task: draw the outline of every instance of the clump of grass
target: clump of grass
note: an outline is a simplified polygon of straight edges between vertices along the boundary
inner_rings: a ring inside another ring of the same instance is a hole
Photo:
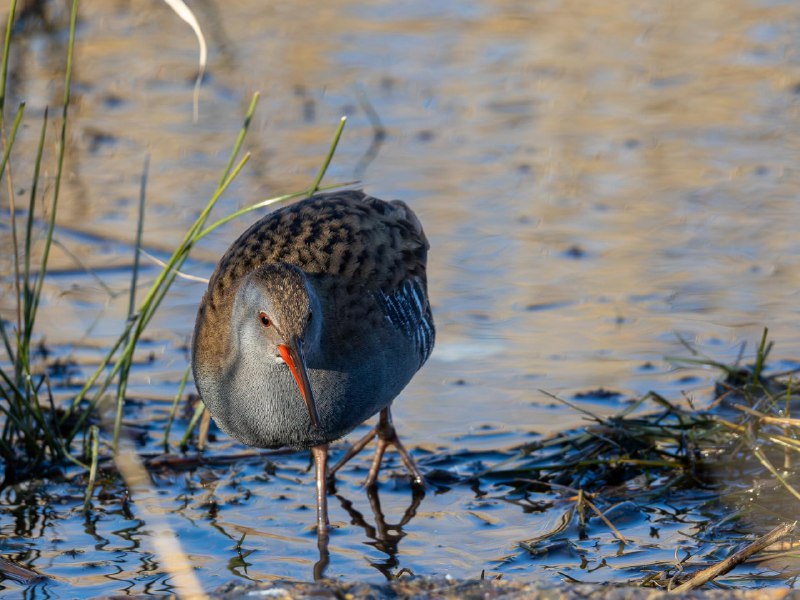
[[[591,423],[584,428],[530,443],[520,448],[518,454],[484,472],[481,476],[512,481],[518,475],[555,485],[586,489],[627,484],[644,473],[650,476],[646,489],[656,495],[666,489],[684,485],[702,485],[710,483],[719,471],[717,461],[734,462],[740,467],[757,463],[771,473],[779,469],[772,464],[780,461],[782,469],[793,468],[800,450],[800,419],[791,417],[791,409],[797,410],[800,395],[790,373],[777,373],[765,377],[763,370],[769,347],[763,340],[754,365],[743,367],[722,365],[712,360],[687,359],[686,361],[723,368],[725,375],[717,384],[715,400],[705,409],[679,405],[652,391],[613,416],[601,417],[556,396],[547,395],[587,415]],[[775,481],[800,500],[800,494],[782,475]],[[660,411],[641,415],[639,410],[647,402],[656,404]]]
[[[585,530],[585,513],[596,514],[623,544],[627,542],[602,509],[633,500],[639,507],[680,501],[681,496],[691,498],[693,519],[700,519],[704,503],[715,522],[695,524],[713,534],[725,520],[758,521],[757,528],[774,526],[777,518],[784,535],[792,530],[800,496],[797,486],[800,449],[800,418],[791,417],[800,410],[800,398],[793,371],[764,375],[770,347],[766,329],[752,366],[724,365],[698,354],[682,361],[716,367],[723,371],[723,377],[718,381],[714,400],[704,409],[676,404],[653,392],[634,402],[618,414],[603,418],[565,400],[559,400],[588,416],[588,426],[527,444],[507,459],[480,474],[480,479],[511,488],[516,498],[539,492],[560,494],[566,509],[552,528],[520,543],[521,547],[535,555],[543,553],[554,538],[563,536],[576,517],[580,519],[579,530]],[[677,566],[642,578],[640,585],[669,587],[681,578]],[[766,523],[752,517],[759,508],[751,502],[754,495],[769,499]],[[660,408],[655,412],[641,414],[640,409],[648,401]],[[720,515],[719,503],[727,510]]]
[[[21,254],[16,220],[16,200],[12,178],[11,155],[17,132],[23,119],[25,107],[24,102],[19,106],[9,136],[5,134],[5,102],[7,95],[8,66],[16,0],[11,1],[4,40],[2,63],[0,70],[0,129],[3,141],[3,157],[0,166],[0,178],[6,176],[11,222],[14,268],[14,287],[16,294],[16,323],[11,332],[7,323],[0,320],[0,333],[11,366],[0,370],[0,411],[5,419],[0,437],[0,457],[4,459],[6,480],[17,478],[20,474],[39,469],[46,460],[59,460],[68,454],[55,417],[56,412],[46,375],[35,376],[32,367],[33,355],[32,339],[54,232],[65,154],[73,55],[77,17],[77,0],[72,1],[65,71],[64,90],[56,165],[56,172],[45,235],[45,241],[36,277],[32,275],[32,238],[39,179],[44,151],[44,143],[48,121],[48,111],[44,111],[34,165],[24,240],[24,249]],[[42,398],[49,400],[45,405]]]
[[[19,106],[7,137],[3,115],[16,0],[12,0],[4,40],[4,51],[0,71],[0,129],[3,145],[0,179],[5,175],[8,189],[14,263],[14,286],[16,294],[16,323],[0,321],[0,333],[8,360],[0,368],[0,412],[2,419],[0,437],[0,457],[4,462],[6,483],[26,477],[32,473],[42,474],[43,467],[60,465],[68,460],[94,473],[97,467],[98,453],[109,446],[115,452],[119,446],[128,379],[136,347],[143,333],[166,296],[195,244],[223,224],[257,208],[314,194],[320,186],[346,122],[343,117],[322,166],[309,188],[264,200],[208,224],[210,215],[217,202],[249,161],[250,155],[240,153],[259,99],[259,93],[253,95],[242,126],[213,194],[141,301],[136,303],[140,244],[145,202],[147,161],[142,179],[134,267],[132,271],[129,314],[117,338],[80,390],[65,406],[55,406],[47,376],[38,374],[34,363],[36,318],[54,236],[65,153],[69,111],[73,53],[78,12],[78,0],[72,2],[63,100],[52,198],[48,204],[44,247],[35,270],[32,247],[38,186],[49,113],[44,111],[37,151],[22,244],[17,233],[17,204],[11,179],[12,149],[26,109],[23,103]],[[110,444],[98,442],[98,431],[92,424],[99,402],[110,389],[116,389],[116,407]],[[86,507],[91,499],[87,493]]]

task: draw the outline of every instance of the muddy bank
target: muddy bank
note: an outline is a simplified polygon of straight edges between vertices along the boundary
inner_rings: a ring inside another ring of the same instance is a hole
[[[584,585],[555,585],[538,582],[484,580],[462,581],[443,578],[426,578],[422,577],[379,584],[349,583],[335,581],[314,583],[286,582],[282,581],[254,584],[231,583],[215,591],[212,597],[218,600],[231,600],[243,598],[268,598],[276,600],[331,600],[352,599],[443,600],[661,600],[674,599],[676,595],[666,592],[643,588]],[[681,594],[681,598],[700,600],[777,600],[785,598],[800,598],[800,593],[787,590],[726,590],[696,591]]]

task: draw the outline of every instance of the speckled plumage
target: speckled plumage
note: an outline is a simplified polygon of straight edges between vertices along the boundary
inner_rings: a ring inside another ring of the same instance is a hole
[[[220,259],[198,311],[193,346],[193,370],[199,392],[221,428],[246,444],[263,447],[313,447],[337,439],[382,409],[387,408],[428,357],[434,342],[434,328],[427,295],[426,266],[428,243],[417,217],[400,201],[384,202],[354,190],[317,195],[267,215],[248,228]],[[317,344],[306,349],[308,373],[320,418],[319,427],[313,426],[298,388],[287,366],[255,351],[258,333],[249,329],[251,305],[257,305],[261,288],[291,317],[295,299],[305,295],[297,285],[305,285],[312,304],[318,301],[321,314],[314,310]],[[267,270],[268,265],[278,265],[277,274]],[[301,270],[297,280],[290,265]]]

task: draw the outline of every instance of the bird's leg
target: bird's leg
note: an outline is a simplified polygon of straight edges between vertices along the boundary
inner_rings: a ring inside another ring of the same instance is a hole
[[[313,570],[314,581],[318,581],[323,579],[330,560],[329,547],[329,521],[327,505],[327,475],[328,443],[312,447],[312,453],[316,467],[317,513],[317,531],[319,559],[315,564]]]
[[[337,463],[329,472],[328,477],[328,481],[331,486],[333,486],[333,482],[336,472],[365,447],[378,433],[377,426],[372,429],[354,445],[350,449]]]
[[[314,457],[316,468],[317,511],[317,524],[318,536],[327,538],[329,530],[329,522],[327,506],[327,474],[328,444],[321,444],[312,448],[312,453]]]
[[[386,449],[390,445],[394,445],[406,467],[409,471],[412,477],[412,483],[420,486],[424,485],[424,480],[422,475],[405,447],[400,440],[393,425],[391,416],[390,407],[382,409],[380,414],[379,421],[375,429],[378,437],[378,443],[371,467],[366,481],[365,486],[369,488],[375,485],[380,468],[383,455]]]

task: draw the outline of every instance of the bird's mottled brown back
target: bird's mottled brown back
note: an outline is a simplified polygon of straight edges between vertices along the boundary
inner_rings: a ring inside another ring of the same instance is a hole
[[[227,343],[230,337],[226,328],[233,297],[243,277],[262,264],[284,262],[296,265],[315,278],[316,284],[349,312],[347,322],[364,326],[372,319],[380,319],[381,315],[370,315],[370,304],[363,302],[364,296],[376,291],[389,296],[413,278],[426,287],[426,264],[428,244],[419,221],[411,210],[401,201],[385,202],[371,197],[360,191],[351,190],[318,195],[266,215],[246,230],[221,258],[211,279],[198,316],[198,335],[204,338],[199,347],[210,353],[225,353],[218,345]],[[339,331],[340,336],[347,336],[349,331]]]
[[[424,276],[428,244],[417,218],[404,203],[397,201],[389,203],[370,197],[359,191],[347,191],[328,194],[320,194],[265,216],[244,232],[221,259],[209,287],[213,299],[225,294],[229,288],[245,275],[262,264],[280,261],[296,265],[309,274],[326,274],[338,276],[356,285],[362,285],[389,293],[408,276]]]

